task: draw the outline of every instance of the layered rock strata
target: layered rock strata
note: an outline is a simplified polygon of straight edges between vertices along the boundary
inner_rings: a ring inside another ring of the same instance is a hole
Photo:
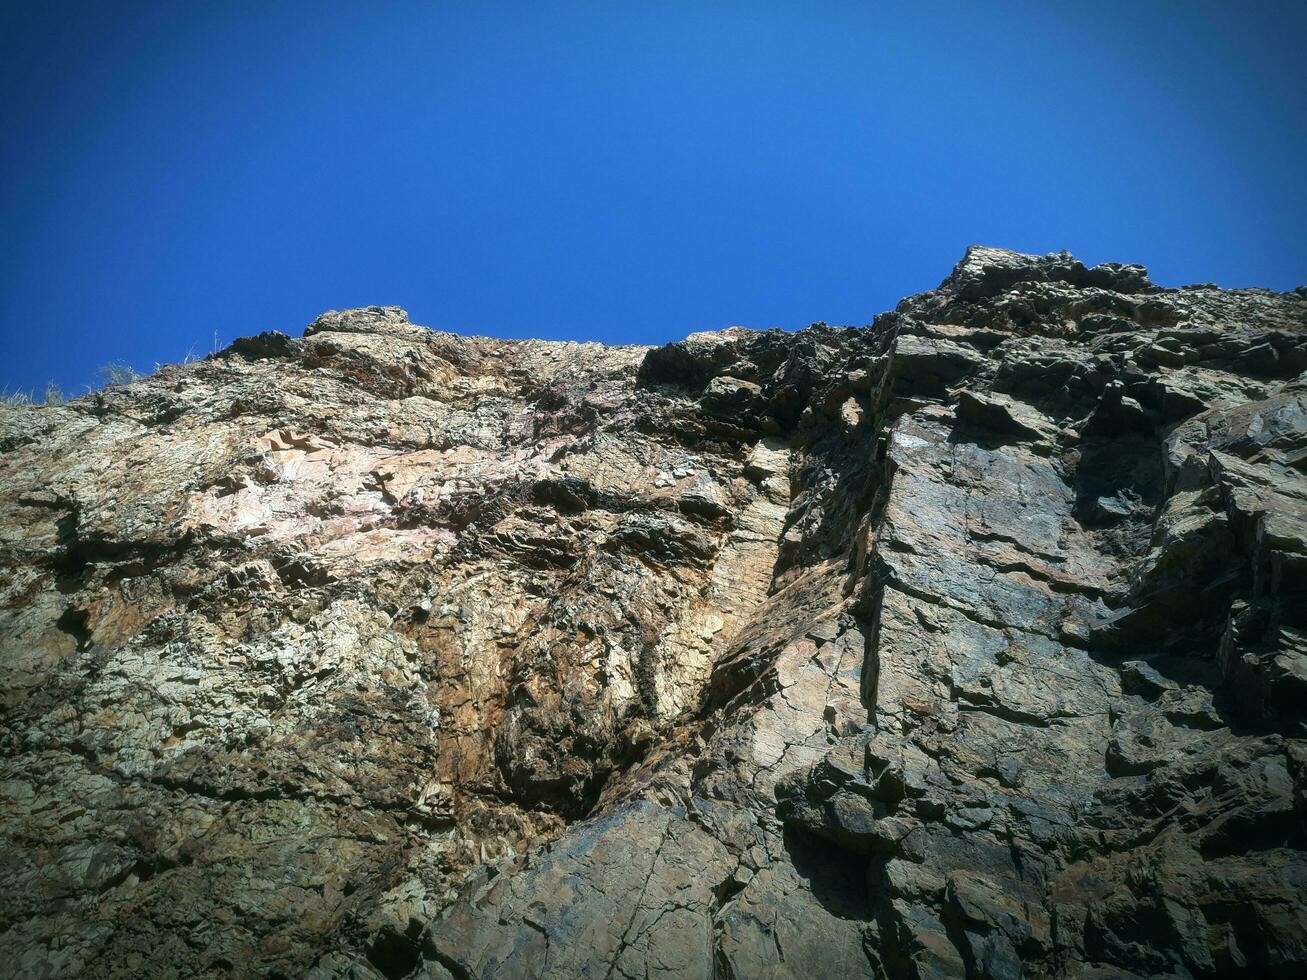
[[[0,973],[37,977],[1104,977],[1302,976],[1307,952],[1307,293],[1155,287],[1142,268],[974,247],[937,290],[908,299],[868,327],[704,333],[658,349],[459,337],[415,327],[397,307],[323,314],[298,338],[262,333],[207,359],[54,407],[0,407]]]

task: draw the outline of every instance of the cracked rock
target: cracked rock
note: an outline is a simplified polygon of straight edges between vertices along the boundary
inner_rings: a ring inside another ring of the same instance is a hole
[[[934,291],[909,298],[869,326],[702,333],[660,348],[466,338],[415,326],[397,306],[323,313],[298,337],[261,333],[208,358],[57,406],[0,406],[0,962],[12,976],[398,978],[633,977],[1300,977],[1307,964],[1307,293],[1155,286],[1144,268],[975,247]]]

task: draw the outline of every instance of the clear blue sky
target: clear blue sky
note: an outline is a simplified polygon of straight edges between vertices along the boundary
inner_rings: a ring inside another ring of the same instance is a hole
[[[0,63],[0,386],[82,388],[100,363],[122,358],[143,369],[265,328],[297,333],[320,310],[370,304],[403,304],[415,321],[458,332],[654,343],[729,325],[799,327],[813,320],[862,324],[906,294],[935,286],[971,241],[1040,252],[1068,248],[1087,261],[1143,261],[1163,285],[1200,281],[1291,288],[1307,279],[1307,2],[603,3],[61,2],[4,0],[0,20],[6,55]]]

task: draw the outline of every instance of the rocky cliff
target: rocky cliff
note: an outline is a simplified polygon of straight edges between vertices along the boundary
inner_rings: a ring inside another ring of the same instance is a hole
[[[265,332],[206,359],[54,407],[0,407],[0,974],[30,977],[952,977],[1303,976],[1307,953],[1307,293],[1155,287],[1143,268],[973,247],[944,283],[862,328],[707,332],[659,349],[466,338],[413,326],[397,307],[324,313],[297,339]]]

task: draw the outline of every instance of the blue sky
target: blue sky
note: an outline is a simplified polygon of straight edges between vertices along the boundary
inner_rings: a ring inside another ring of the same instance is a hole
[[[143,369],[266,328],[297,334],[320,310],[370,304],[403,304],[417,322],[466,333],[656,343],[727,325],[800,327],[813,320],[862,324],[906,294],[935,286],[971,241],[1039,252],[1068,248],[1087,261],[1143,261],[1159,282],[1292,287],[1307,281],[1307,2],[751,3],[110,3],[8,2],[0,10],[7,57],[0,64],[0,387],[82,389],[101,363],[122,358]]]

